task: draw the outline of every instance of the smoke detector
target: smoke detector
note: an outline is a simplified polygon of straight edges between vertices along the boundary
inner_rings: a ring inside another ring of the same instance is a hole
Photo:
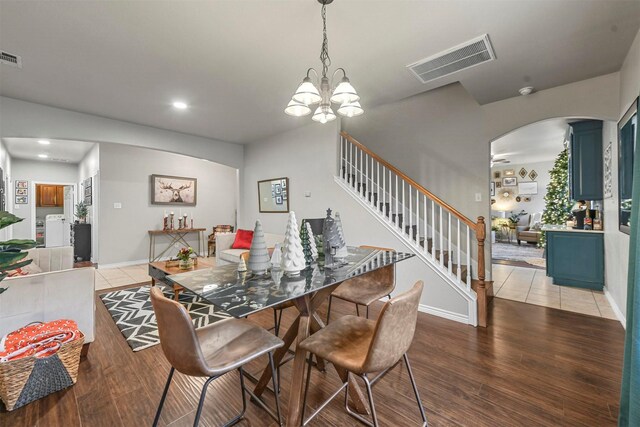
[[[519,92],[522,96],[526,96],[530,94],[534,91],[534,87],[530,86],[528,86],[520,89],[519,88]]]

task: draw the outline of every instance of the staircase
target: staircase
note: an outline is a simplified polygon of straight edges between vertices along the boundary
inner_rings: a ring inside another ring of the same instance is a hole
[[[414,181],[345,132],[340,133],[340,157],[335,181],[384,226],[405,243],[417,257],[431,268],[466,300],[469,306],[469,324],[486,327],[487,319],[487,294],[485,280],[484,242],[486,234],[484,218],[480,217],[474,222]]]

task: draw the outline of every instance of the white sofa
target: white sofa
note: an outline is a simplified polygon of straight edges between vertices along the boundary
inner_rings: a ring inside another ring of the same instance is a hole
[[[42,269],[42,273],[7,278],[0,283],[0,287],[8,289],[0,295],[0,336],[36,321],[48,321],[64,318],[75,320],[85,336],[85,344],[95,340],[95,269],[91,267],[73,269],[73,247],[56,247],[54,248],[40,248],[30,250],[28,258],[33,259],[33,263]]]
[[[231,249],[237,233],[218,233],[216,236],[216,265],[224,265],[239,262],[241,254],[248,251],[248,249]],[[266,244],[268,248],[274,247],[276,243],[282,243],[284,240],[284,235],[273,234],[269,233],[264,233]]]

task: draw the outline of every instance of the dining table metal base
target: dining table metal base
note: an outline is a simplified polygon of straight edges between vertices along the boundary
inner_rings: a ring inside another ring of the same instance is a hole
[[[277,349],[273,356],[275,364],[279,365],[294,341],[298,344],[308,337],[312,333],[317,332],[325,326],[317,312],[318,309],[340,283],[322,289],[312,295],[304,295],[294,300],[295,306],[299,313],[283,337],[284,346]],[[305,363],[306,365],[307,352],[296,345],[292,371],[291,386],[286,426],[296,427],[301,426],[303,410]],[[336,370],[342,381],[349,382],[349,392],[351,408],[362,414],[370,414],[369,408],[365,403],[366,399],[355,379],[345,370],[336,366]],[[271,370],[267,367],[263,372],[254,390],[255,395],[260,397],[267,387],[271,379]],[[318,369],[325,370],[325,361],[319,358],[316,363]]]

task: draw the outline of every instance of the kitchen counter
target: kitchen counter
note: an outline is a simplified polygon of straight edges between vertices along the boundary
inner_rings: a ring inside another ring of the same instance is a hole
[[[589,230],[569,228],[570,227],[559,225],[545,225],[540,229],[545,232],[567,232],[590,233],[604,233],[604,230]]]

